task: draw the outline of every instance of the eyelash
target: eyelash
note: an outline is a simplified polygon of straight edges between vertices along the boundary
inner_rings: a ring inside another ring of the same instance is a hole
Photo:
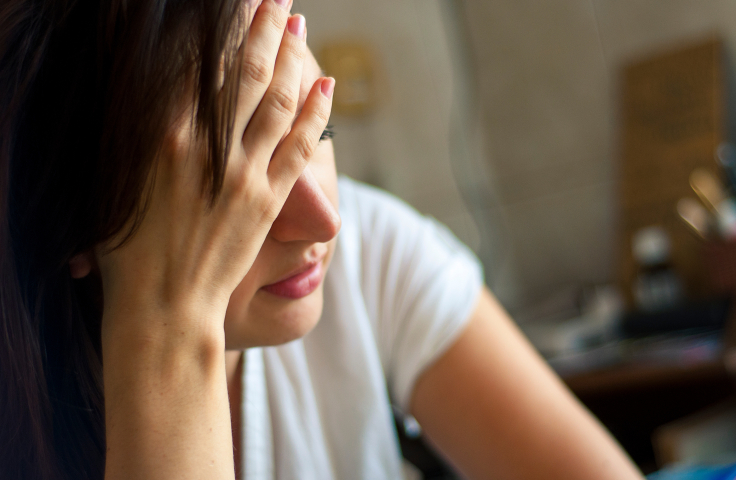
[[[328,124],[323,132],[320,137],[320,141],[333,138],[335,134],[333,125]]]

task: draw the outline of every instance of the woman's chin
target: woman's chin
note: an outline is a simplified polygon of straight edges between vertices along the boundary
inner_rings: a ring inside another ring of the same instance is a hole
[[[247,318],[234,319],[226,322],[225,328],[227,349],[236,350],[260,346],[271,346],[280,345],[303,337],[315,327],[321,316],[323,304],[323,287],[321,283],[318,288],[305,297],[296,299],[283,297],[261,290],[252,298],[248,310]]]

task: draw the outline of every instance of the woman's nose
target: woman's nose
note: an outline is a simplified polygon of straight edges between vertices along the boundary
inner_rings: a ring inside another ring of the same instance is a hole
[[[318,182],[313,172],[307,167],[295,184],[278,216],[271,227],[270,236],[275,240],[282,242],[298,241],[319,242],[327,242],[336,236],[341,226],[341,220],[337,209]]]

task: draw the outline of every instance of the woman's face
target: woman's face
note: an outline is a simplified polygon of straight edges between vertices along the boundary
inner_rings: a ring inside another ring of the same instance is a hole
[[[315,326],[322,312],[323,294],[323,278],[334,252],[336,237],[341,225],[338,210],[338,191],[333,149],[331,139],[321,141],[307,167],[296,183],[271,229],[251,269],[230,297],[225,320],[226,349],[239,350],[254,346],[277,345],[302,337]],[[302,76],[298,112],[315,81],[323,75],[312,54],[308,52]],[[76,255],[69,263],[72,278],[83,278],[93,269],[94,257],[92,252]]]
[[[280,344],[302,337],[315,326],[322,312],[323,296],[323,278],[331,259],[340,225],[337,182],[332,141],[328,139],[321,141],[308,166],[296,183],[279,215],[275,221],[251,269],[231,296],[225,319],[226,349],[241,349],[255,346]],[[304,65],[300,93],[299,110],[312,86],[322,73],[310,51]]]

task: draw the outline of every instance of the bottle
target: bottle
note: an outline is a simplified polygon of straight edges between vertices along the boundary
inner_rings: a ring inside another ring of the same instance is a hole
[[[640,309],[646,311],[656,311],[666,309],[676,305],[682,300],[682,284],[670,261],[671,247],[669,235],[661,226],[654,225],[639,230],[633,235],[632,242],[633,255],[638,264],[639,270],[633,286],[634,297]]]

